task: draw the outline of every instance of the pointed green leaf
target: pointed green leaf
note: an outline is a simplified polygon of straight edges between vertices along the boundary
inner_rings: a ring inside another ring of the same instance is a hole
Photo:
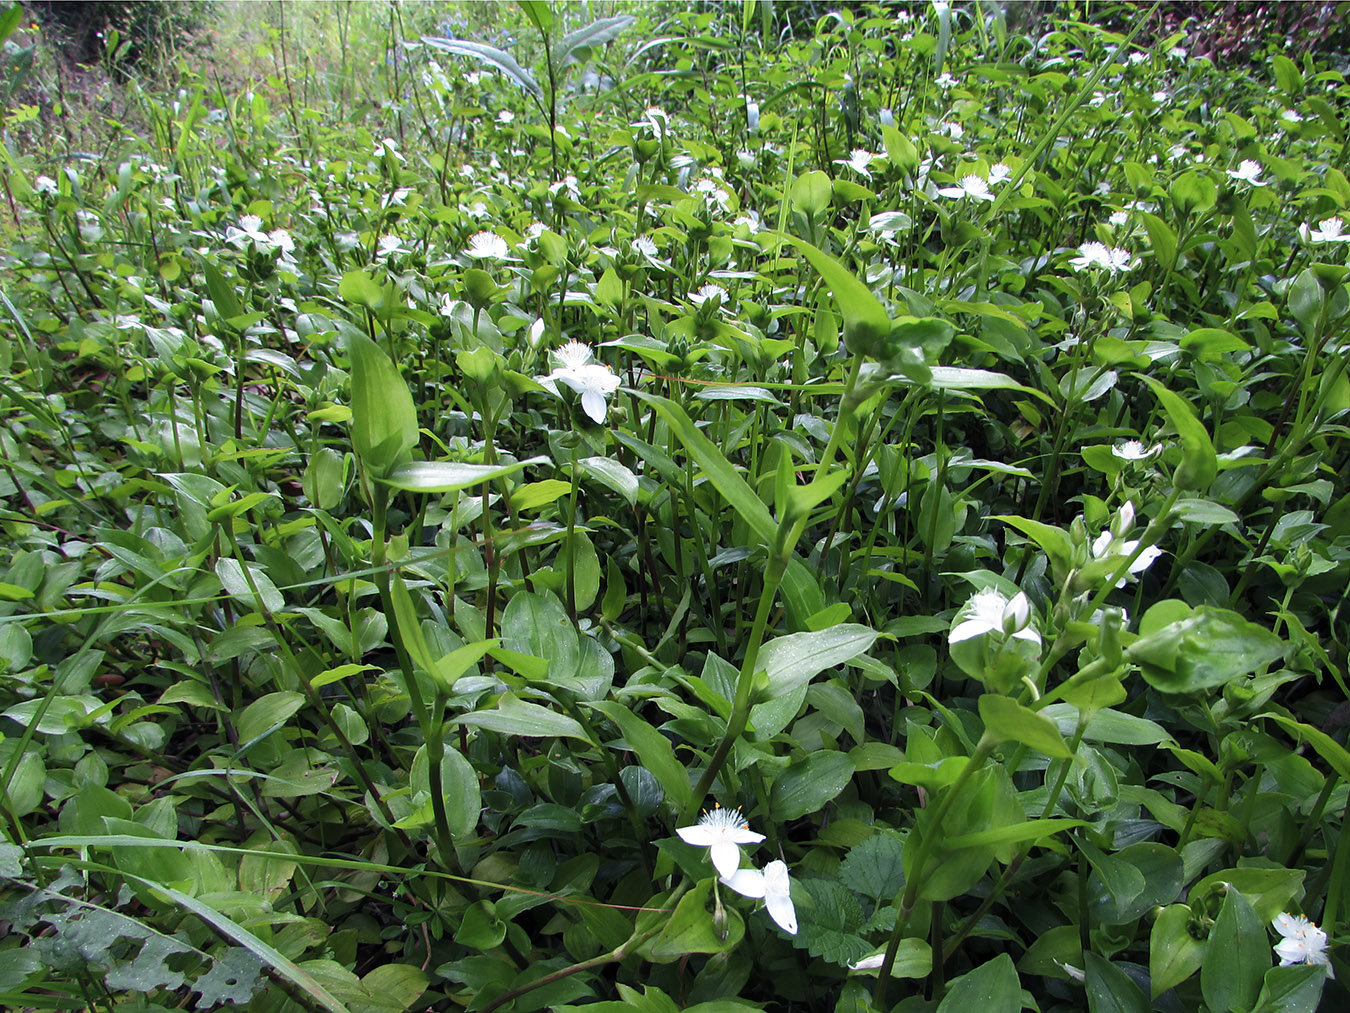
[[[510,475],[528,466],[549,463],[549,459],[543,455],[505,465],[478,465],[453,462],[409,462],[396,467],[379,480],[394,488],[425,493],[446,493],[472,487]]]
[[[1046,717],[1023,706],[1012,698],[996,694],[984,694],[979,699],[978,704],[980,716],[985,725],[986,734],[993,736],[999,741],[1014,741],[1054,758],[1070,758],[1072,754],[1055,723]]]
[[[455,55],[466,56],[484,63],[503,73],[515,83],[536,99],[543,99],[543,93],[538,83],[530,73],[518,64],[511,54],[497,48],[479,43],[442,37],[422,36],[422,42]]]
[[[564,36],[554,48],[553,54],[558,66],[564,68],[585,58],[584,51],[604,45],[618,37],[621,33],[634,23],[636,19],[630,15],[618,15],[599,19]]]
[[[651,404],[681,442],[712,484],[747,523],[753,532],[766,543],[774,542],[777,525],[764,504],[745,480],[727,460],[722,451],[703,434],[679,405],[669,399],[637,390],[636,396]]]

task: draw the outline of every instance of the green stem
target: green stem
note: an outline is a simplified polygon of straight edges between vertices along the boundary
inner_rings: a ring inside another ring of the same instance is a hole
[[[895,926],[888,944],[873,995],[873,1006],[880,1011],[886,1009],[885,998],[899,946],[918,898],[919,889],[925,880],[926,867],[936,842],[942,837],[941,828],[952,805],[971,776],[982,767],[998,744],[986,735],[981,738],[973,754],[956,779],[945,792],[929,822],[933,832],[921,835],[912,875],[907,880]]]

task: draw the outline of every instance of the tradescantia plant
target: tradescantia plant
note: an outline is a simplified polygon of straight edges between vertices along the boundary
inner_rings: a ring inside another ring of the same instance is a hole
[[[1344,77],[1311,59],[1220,70],[1134,16],[1123,34],[1057,10],[1038,20],[967,3],[790,13],[752,2],[724,10],[646,5],[590,11],[533,3],[491,25],[485,5],[264,11],[231,56],[276,56],[248,90],[186,71],[175,89],[127,88],[128,120],[92,143],[37,143],[99,126],[10,108],[0,375],[0,702],[0,1003],[13,1008],[332,1010],[962,1011],[967,1009],[1293,1011],[1343,1006],[1348,887],[1345,590],[1350,583],[1350,490],[1345,489],[1347,275]],[[613,88],[565,90],[568,73],[608,45]]]

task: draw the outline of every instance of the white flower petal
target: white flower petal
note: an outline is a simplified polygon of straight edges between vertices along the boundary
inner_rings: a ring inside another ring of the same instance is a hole
[[[757,870],[747,868],[737,870],[732,876],[723,878],[722,882],[728,887],[741,895],[755,899],[759,899],[765,897],[765,874]]]
[[[737,872],[740,861],[740,850],[736,843],[724,838],[716,841],[710,847],[710,857],[715,868],[722,878],[731,878]]]

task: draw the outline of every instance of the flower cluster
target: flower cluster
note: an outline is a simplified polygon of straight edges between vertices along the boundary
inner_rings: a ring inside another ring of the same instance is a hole
[[[1327,933],[1305,917],[1282,913],[1273,920],[1273,926],[1283,939],[1273,947],[1282,967],[1298,964],[1321,965],[1327,967],[1329,977],[1335,977],[1329,961]]]
[[[535,377],[536,382],[558,397],[557,380],[562,382],[581,396],[581,407],[596,424],[603,424],[607,414],[607,398],[618,388],[620,381],[608,365],[594,361],[590,347],[578,341],[569,341],[553,354],[557,364],[550,374]]]
[[[740,868],[740,845],[757,845],[765,839],[764,835],[751,831],[747,821],[739,810],[729,810],[716,806],[710,811],[706,811],[696,825],[676,829],[676,833],[689,845],[709,848],[710,858],[723,884],[741,895],[756,899],[763,899],[768,913],[785,932],[795,935],[798,929],[795,909],[791,896],[791,883],[788,868],[784,862],[777,860],[768,863],[763,870]]]
[[[1070,259],[1069,263],[1077,271],[1092,269],[1105,270],[1112,274],[1133,269],[1139,262],[1128,251],[1117,247],[1108,247],[1103,243],[1092,241],[1082,244],[1078,249],[1079,256]]]

